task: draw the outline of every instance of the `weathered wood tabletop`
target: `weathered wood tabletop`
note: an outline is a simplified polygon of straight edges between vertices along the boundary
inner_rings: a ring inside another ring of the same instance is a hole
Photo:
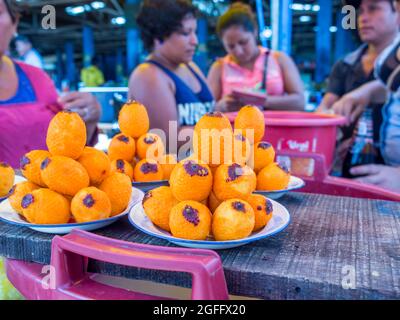
[[[400,202],[392,202],[296,193],[291,193],[280,200],[289,210],[292,220],[288,228],[273,237],[255,242],[238,248],[218,251],[223,263],[229,294],[271,299],[400,299]],[[22,228],[0,222],[0,255],[11,258],[48,264],[50,260],[50,248],[52,236],[26,228]],[[117,265],[113,265],[91,260],[90,271],[123,277],[149,280],[187,287],[191,286],[190,275],[138,269]],[[148,236],[131,226],[128,219],[123,219],[94,233],[127,241],[157,245],[174,246],[166,241]]]

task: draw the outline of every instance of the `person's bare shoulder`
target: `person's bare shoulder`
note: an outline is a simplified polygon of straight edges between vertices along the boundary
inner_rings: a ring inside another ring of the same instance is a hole
[[[149,63],[143,63],[136,68],[132,73],[130,77],[129,84],[129,88],[130,94],[138,90],[142,90],[147,88],[151,90],[151,88],[162,87],[162,88],[169,87],[174,90],[173,82],[171,80],[161,69],[154,65]]]

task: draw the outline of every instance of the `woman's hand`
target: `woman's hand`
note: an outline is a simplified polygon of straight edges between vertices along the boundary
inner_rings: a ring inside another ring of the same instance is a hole
[[[238,111],[241,107],[245,105],[246,104],[242,104],[240,100],[235,97],[231,94],[225,95],[222,99],[217,102],[216,108],[218,111],[225,112],[233,112]]]
[[[344,116],[347,120],[347,123],[350,124],[354,122],[361,114],[369,103],[369,96],[364,93],[363,91],[356,89],[343,96],[343,97],[333,104],[332,108],[335,114]]]
[[[356,179],[359,182],[371,184],[398,192],[400,192],[400,168],[387,166],[383,165],[366,165],[352,168],[350,172],[355,176],[360,175],[364,176]]]
[[[91,123],[99,121],[101,114],[101,109],[99,104],[97,100],[93,95],[89,93],[79,92],[68,92],[58,99],[58,102],[62,105],[63,109],[72,111],[78,113],[86,123],[91,122]]]

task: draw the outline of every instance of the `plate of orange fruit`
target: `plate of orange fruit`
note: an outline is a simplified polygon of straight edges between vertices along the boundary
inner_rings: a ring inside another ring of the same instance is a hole
[[[141,231],[151,236],[166,240],[176,245],[185,247],[194,248],[211,249],[216,250],[233,248],[248,244],[277,234],[285,229],[290,224],[290,215],[288,211],[284,206],[273,200],[269,200],[273,212],[267,225],[243,238],[237,239],[220,241],[216,240],[212,233],[208,233],[208,229],[204,227],[206,235],[205,240],[195,240],[176,237],[166,230],[154,224],[145,211],[141,203],[136,204],[131,210],[129,214],[129,220],[132,225]],[[171,215],[174,215],[176,220],[180,220],[178,216],[186,223],[196,228],[201,227],[202,220],[207,220],[207,214],[205,213],[198,215],[197,220],[193,213],[197,204],[188,202],[175,206]],[[223,220],[231,214],[229,206],[234,205],[241,211],[241,202],[239,201],[229,201],[224,204],[225,207],[221,207],[221,212],[220,216],[209,216],[208,222],[215,226],[209,229],[216,232],[218,228],[217,223],[223,224]],[[196,233],[196,231],[189,227],[187,231],[182,231],[183,234],[188,233]],[[235,224],[239,224],[246,225],[248,221],[239,219]],[[237,217],[241,217],[242,213],[240,211]],[[202,208],[197,202],[198,209]],[[198,221],[197,226],[193,225]],[[185,212],[181,215],[180,216],[180,212]]]
[[[14,186],[14,190],[10,192],[10,196],[0,203],[0,220],[5,222],[23,227],[28,227],[36,231],[54,234],[65,234],[70,232],[74,229],[79,229],[89,231],[101,228],[111,224],[129,213],[129,211],[135,204],[140,203],[143,197],[144,193],[137,189],[133,188],[129,202],[125,210],[115,216],[103,215],[108,217],[90,221],[78,223],[70,213],[73,204],[63,196],[47,188],[37,188],[27,193],[21,198],[22,193],[31,188],[31,183],[22,177],[16,176],[16,181],[22,181]],[[75,201],[81,200],[88,205],[102,207],[101,193],[93,187],[91,188],[83,189],[80,194],[74,197]],[[46,223],[40,224],[28,222],[28,217],[31,219],[35,215],[37,219],[40,214],[41,220],[50,219],[49,216],[61,216],[65,215],[67,219],[61,218],[65,220],[69,219],[68,223]],[[21,207],[20,213],[16,211],[16,206]]]

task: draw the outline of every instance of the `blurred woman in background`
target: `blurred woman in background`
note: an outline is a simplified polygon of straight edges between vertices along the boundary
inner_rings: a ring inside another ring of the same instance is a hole
[[[19,168],[19,160],[26,153],[35,149],[46,149],[46,135],[49,122],[58,111],[66,109],[79,113],[86,123],[88,143],[93,143],[97,138],[97,123],[100,117],[100,108],[98,102],[91,94],[78,92],[67,93],[59,99],[53,83],[46,73],[37,68],[11,59],[5,53],[9,46],[12,38],[16,32],[18,23],[18,16],[17,9],[11,0],[0,0],[0,124],[0,161],[8,163],[15,168]]]
[[[228,55],[213,64],[208,76],[208,82],[217,102],[216,109],[223,112],[236,111],[246,103],[233,94],[233,90],[252,89],[262,89],[265,94],[265,99],[262,108],[272,110],[304,110],[305,102],[303,84],[298,70],[291,58],[284,53],[270,50],[257,45],[258,29],[255,17],[249,5],[237,2],[231,5],[227,12],[218,19],[217,26],[217,32]]]
[[[192,61],[198,42],[196,34],[197,24],[194,7],[189,0],[145,0],[142,4],[137,21],[145,47],[149,50],[150,54],[145,62],[138,66],[131,75],[129,85],[129,97],[138,101],[145,105],[148,111],[151,128],[162,129],[168,138],[170,120],[177,122],[179,130],[189,126],[194,126],[204,114],[213,110],[214,104],[214,99],[204,76],[196,64]]]

